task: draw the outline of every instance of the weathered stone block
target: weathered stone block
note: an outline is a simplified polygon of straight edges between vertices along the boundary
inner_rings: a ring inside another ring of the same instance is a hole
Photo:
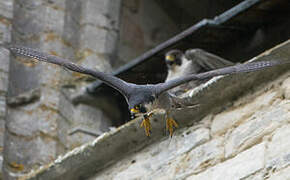
[[[284,96],[286,99],[290,99],[290,85],[289,87],[290,82],[290,78],[288,78],[284,80],[281,86],[281,90],[283,91]]]
[[[290,143],[289,139],[290,135],[290,125],[284,125],[284,126],[276,130],[274,133],[270,143],[268,145],[266,162],[266,166],[268,170],[272,169],[273,170],[277,170],[283,168],[284,168],[290,165]]]
[[[3,152],[4,140],[5,126],[5,119],[0,117],[0,147],[1,151],[0,149],[0,154],[1,156]]]
[[[7,120],[7,127],[9,127],[9,131],[14,134],[16,134],[20,136],[26,136],[30,137],[34,136],[40,132],[51,136],[56,136],[57,134],[56,130],[57,126],[57,124],[58,112],[52,107],[46,104],[45,104],[37,102],[25,106],[25,107],[12,108],[8,108],[8,113],[7,113],[9,120],[8,122]]]
[[[0,72],[0,94],[2,91],[2,93],[7,91],[8,87],[8,73],[1,71]]]
[[[0,70],[8,73],[9,69],[9,61],[10,57],[9,56],[10,54],[8,50],[2,47],[0,47]]]
[[[66,0],[51,0],[47,1],[44,1],[45,5],[48,6],[49,6],[54,9],[59,10],[65,10],[66,6]]]
[[[112,124],[108,118],[103,114],[103,112],[96,108],[95,107],[83,104],[79,104],[79,105],[75,107],[74,114],[74,127],[81,126],[85,126],[89,129],[95,130],[94,131],[98,134],[100,134],[109,130],[109,128]]]
[[[46,20],[41,23],[45,22],[44,26],[44,30],[47,32],[53,31],[54,32],[60,35],[62,34],[64,25],[64,19],[65,13],[64,9],[53,8],[57,6],[53,5],[49,5],[51,4],[45,6],[43,10],[45,12],[42,12],[45,17],[42,18],[42,20]]]
[[[49,86],[43,86],[39,89],[41,89],[41,94],[40,101],[44,104],[45,104],[50,107],[48,108],[54,109],[58,109],[59,101],[60,92],[58,90],[58,85],[55,85],[57,86],[53,88],[49,87],[54,85],[53,84],[49,84]],[[57,82],[57,79],[56,80]]]
[[[108,47],[107,44],[111,42],[107,42],[108,38],[112,39],[114,40],[110,40],[114,42],[118,39],[116,39],[118,36],[117,32],[113,31],[108,31],[107,29],[101,28],[96,27],[91,25],[83,25],[85,26],[81,27],[80,42],[80,47],[85,50],[90,50],[93,52],[103,54],[111,54],[112,52],[112,50],[116,49],[113,47]]]
[[[119,28],[119,16],[121,8],[120,9],[121,4],[121,0],[94,1],[90,0],[85,3],[85,6],[82,12],[82,24],[91,24],[100,27],[107,28],[105,29],[118,30]]]
[[[0,16],[0,43],[4,43],[11,42],[11,32],[10,34],[11,28],[11,24],[10,20],[6,19],[2,19],[2,21]]]
[[[244,180],[264,180],[265,178],[265,174],[264,170],[261,170],[261,171],[252,175],[248,177],[243,179]]]
[[[81,65],[88,68],[97,70],[103,72],[112,72],[112,68],[109,61],[109,58],[104,56],[99,56],[96,54],[92,54],[87,57],[86,57],[85,61],[82,62]]]
[[[176,158],[171,164],[169,169],[173,172],[174,172],[174,176],[172,176],[176,179],[182,179],[192,174],[194,174],[206,169],[208,167],[214,165],[219,162],[224,158],[224,151],[223,142],[224,144],[223,138],[219,138],[213,140],[194,149],[188,153]],[[170,175],[170,172],[166,172],[169,173]]]
[[[178,157],[180,156],[185,157],[182,155],[186,154],[196,147],[198,148],[202,146],[203,151],[207,147],[212,147],[219,142],[223,142],[219,140],[213,142],[205,143],[209,146],[204,145],[198,146],[209,140],[209,130],[205,128],[193,129],[197,127],[191,127],[181,134],[177,132],[172,139],[168,138],[160,142],[155,143],[148,147],[147,147],[137,154],[133,154],[129,157],[120,161],[111,168],[107,169],[105,173],[101,173],[101,175],[95,177],[97,178],[93,180],[100,179],[126,179],[130,178],[133,179],[160,178],[160,175],[174,176],[175,171],[175,167],[182,163],[180,162],[183,159]],[[217,153],[212,152],[214,153],[211,155],[205,153],[205,155],[213,156]],[[218,151],[217,149],[211,149],[214,151]],[[207,152],[211,151],[209,148]]]
[[[290,167],[289,167],[287,168],[286,168],[282,170],[275,173],[269,177],[269,180],[289,180],[290,178]]]
[[[186,179],[190,180],[211,179],[221,179],[225,180],[240,179],[244,178],[260,170],[264,167],[265,145],[265,143],[261,143],[241,153],[235,157],[215,166],[199,174],[191,176]]]
[[[176,147],[177,152],[176,153],[177,156],[192,150],[194,148],[208,141],[209,141],[210,138],[209,129],[205,128],[201,128],[194,130],[195,127],[190,127],[181,135],[177,136],[175,141]]]
[[[49,137],[36,137],[36,136],[31,139],[20,138],[20,137],[12,135],[8,135],[10,136],[5,136],[10,140],[6,142],[12,142],[14,143],[9,143],[9,152],[4,152],[5,160],[7,161],[7,165],[12,172],[16,172],[14,171],[13,166],[9,166],[14,163],[20,164],[24,167],[23,172],[28,172],[36,165],[43,165],[47,163],[47,162],[51,162],[55,157],[56,156],[57,142],[53,139]],[[19,149],[21,149],[21,153],[19,153]]]
[[[273,131],[284,122],[288,121],[290,114],[286,108],[282,106],[283,102],[274,105],[259,111],[252,115],[247,122],[239,126],[230,133],[226,141],[226,149],[225,153],[226,157],[231,156],[256,143],[261,140],[263,136]]]
[[[164,11],[155,1],[137,1],[122,1],[122,7],[120,31],[120,39],[118,43],[118,53],[119,61],[115,63],[119,65],[122,63],[121,62],[125,63],[136,57],[145,51],[170,38],[178,32],[178,28],[172,20]]]
[[[10,18],[10,20],[13,16],[13,0],[1,0],[0,3],[0,12],[1,16],[5,16],[3,17]]]
[[[47,4],[42,1],[25,1],[25,3],[21,2],[15,3],[15,8],[18,11],[14,14],[14,18],[15,26],[20,26],[19,29],[21,26],[21,36],[24,38],[33,38],[35,41],[35,38],[39,37],[39,33],[46,32],[55,32],[58,34],[62,34],[62,30],[64,26],[64,12],[62,9],[54,8],[57,6],[55,6],[51,3],[52,4]]]
[[[233,109],[232,108],[225,112],[223,112],[215,116],[212,123],[211,128],[212,135],[220,135],[224,133],[230,128],[241,123],[242,122],[246,120],[250,117],[257,111],[264,107],[268,106],[278,97],[278,93],[276,92],[270,91],[256,98],[251,102],[250,103],[237,108]]]
[[[62,92],[59,93],[59,102],[60,106],[58,108],[60,113],[63,117],[69,121],[68,123],[71,124],[73,123],[74,112],[74,108],[75,108],[73,104],[71,102],[68,96],[66,95],[65,94],[67,90],[63,89],[62,88]],[[58,127],[61,128],[61,127],[62,126]]]
[[[4,119],[4,118],[6,114],[6,97],[5,96],[1,96],[0,94],[0,119]]]

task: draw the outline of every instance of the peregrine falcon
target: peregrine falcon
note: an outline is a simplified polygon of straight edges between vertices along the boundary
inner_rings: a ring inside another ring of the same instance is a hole
[[[146,135],[150,137],[151,127],[149,119],[156,109],[161,109],[165,110],[166,122],[166,128],[172,137],[173,130],[178,126],[170,113],[173,108],[175,108],[174,97],[170,95],[167,91],[182,84],[187,83],[193,80],[202,80],[214,77],[215,76],[256,71],[281,64],[290,63],[287,61],[267,61],[253,62],[244,64],[240,64],[210,71],[198,74],[193,74],[176,78],[166,82],[157,84],[152,84],[140,85],[129,83],[110,74],[105,73],[86,68],[71,62],[69,60],[45,53],[26,47],[12,46],[8,46],[7,48],[16,55],[32,58],[42,61],[59,65],[69,70],[85,74],[90,75],[102,81],[113,88],[119,91],[126,99],[130,112],[134,114],[141,114],[144,119],[142,122],[141,126],[144,126]]]
[[[168,69],[168,73],[165,82],[167,82],[178,77],[186,76],[192,74],[196,74],[216,69],[234,65],[234,63],[226,60],[213,54],[212,54],[201,49],[192,49],[185,51],[185,53],[177,49],[168,51],[165,55],[165,61]],[[179,95],[185,92],[189,89],[196,87],[202,83],[207,80],[197,80],[195,81],[190,81],[189,83],[183,84],[170,90],[170,92],[176,95]]]

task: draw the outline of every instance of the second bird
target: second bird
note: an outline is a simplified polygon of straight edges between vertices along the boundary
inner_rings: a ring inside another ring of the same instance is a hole
[[[201,49],[192,49],[188,50],[184,53],[179,50],[176,49],[168,51],[165,55],[165,59],[168,70],[167,79],[166,77],[165,83],[173,79],[191,74],[196,74],[208,71],[225,67],[234,65],[234,63],[212,54]],[[196,80],[188,83],[174,88],[169,91],[175,95],[179,95],[185,92],[190,89],[192,89],[207,81],[208,80]]]

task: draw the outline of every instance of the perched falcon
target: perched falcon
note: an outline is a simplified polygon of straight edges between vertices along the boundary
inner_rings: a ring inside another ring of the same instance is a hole
[[[65,59],[29,48],[16,46],[9,46],[8,49],[14,54],[36,59],[42,61],[59,65],[67,69],[92,76],[102,81],[113,88],[119,91],[126,99],[130,112],[134,114],[141,114],[144,118],[144,119],[141,125],[144,126],[146,135],[149,136],[151,131],[151,127],[149,119],[156,109],[162,109],[166,111],[166,127],[172,137],[173,131],[177,124],[170,113],[175,104],[175,97],[170,95],[167,91],[182,84],[187,83],[193,80],[204,80],[215,76],[255,71],[281,64],[290,63],[287,61],[262,61],[236,65],[210,71],[198,74],[193,74],[177,78],[163,83],[155,84],[138,85],[126,82],[110,74],[97,71],[77,65],[66,59]]]
[[[192,74],[196,74],[208,71],[225,67],[234,65],[235,64],[215,55],[205,51],[201,49],[192,49],[188,50],[184,53],[179,50],[175,49],[168,51],[165,55],[165,61],[168,69],[168,73],[165,82],[167,82],[171,80],[179,77],[186,76]],[[207,80],[195,80],[188,83],[183,84],[170,90],[170,92],[176,95],[179,95],[197,86],[206,81]]]

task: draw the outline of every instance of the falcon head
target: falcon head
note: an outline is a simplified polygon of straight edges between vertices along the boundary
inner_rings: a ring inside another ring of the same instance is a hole
[[[177,65],[180,66],[182,62],[182,60],[183,52],[179,50],[175,49],[173,50],[171,50],[165,54],[165,61],[168,68],[170,69],[175,66]]]
[[[152,105],[156,98],[152,90],[150,85],[141,85],[139,85],[144,87],[142,88],[138,88],[134,89],[134,92],[128,98],[129,109],[131,113],[131,114],[134,118],[135,115],[138,116],[148,112],[152,110]]]

